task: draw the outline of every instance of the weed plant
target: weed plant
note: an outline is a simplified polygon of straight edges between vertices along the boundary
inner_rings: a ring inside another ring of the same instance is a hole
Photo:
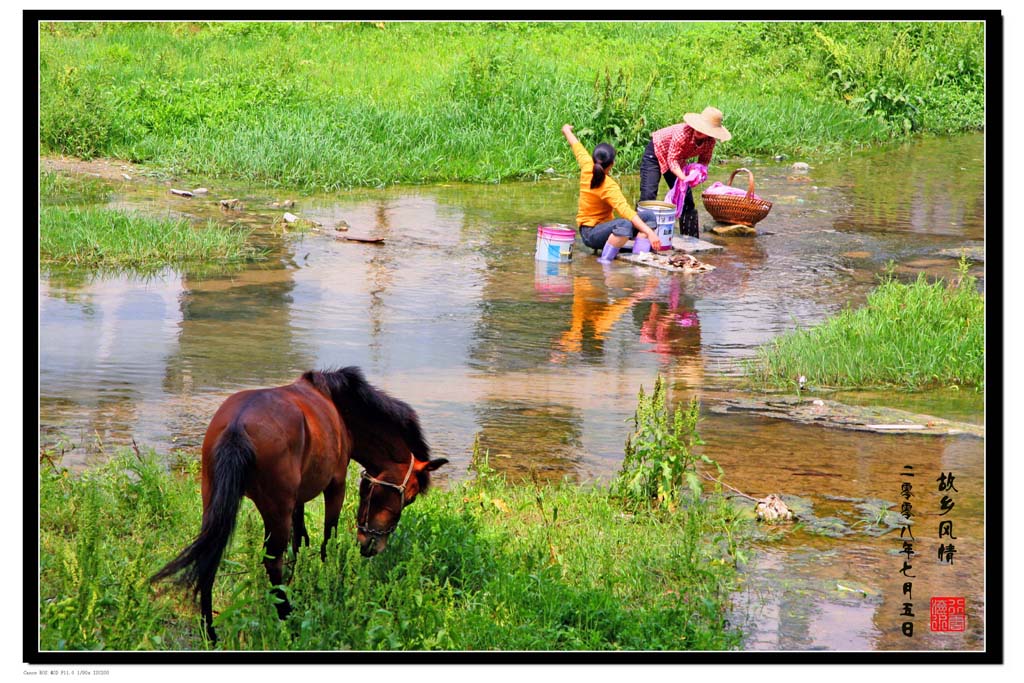
[[[123,267],[138,268],[157,267],[195,261],[237,262],[264,258],[264,252],[247,243],[248,229],[221,226],[209,220],[205,225],[195,226],[186,219],[158,219],[135,213],[93,207],[81,208],[58,206],[42,206],[39,213],[40,263],[95,267]]]
[[[888,273],[877,288],[869,294],[865,307],[849,309],[813,328],[794,331],[760,348],[755,359],[747,363],[747,374],[760,387],[799,388],[798,378],[804,376],[808,385],[816,387],[853,388],[891,387],[908,390],[917,390],[945,386],[984,388],[985,366],[985,302],[978,292],[976,278],[967,274],[968,264],[962,259],[958,276],[952,283],[941,280],[930,283],[923,273],[913,283],[901,283]]]
[[[634,418],[634,431],[627,439],[622,469],[613,487],[614,492],[624,499],[643,505],[655,504],[674,511],[686,497],[692,502],[699,499],[704,491],[697,465],[699,461],[719,469],[716,463],[705,455],[696,453],[695,448],[704,443],[697,432],[700,408],[695,397],[685,410],[677,407],[674,412],[668,409],[664,379],[658,375],[651,395],[646,395],[642,386],[638,395],[638,406]]]
[[[40,142],[45,153],[124,158],[178,174],[194,173],[325,191],[354,186],[450,181],[488,182],[542,177],[546,169],[575,174],[575,164],[558,131],[563,123],[574,123],[588,149],[605,140],[619,146],[618,173],[635,172],[650,131],[682,120],[683,114],[712,104],[724,111],[733,139],[720,145],[715,156],[831,154],[922,132],[944,134],[981,129],[984,124],[984,25],[979,22],[415,22],[253,23],[249,22],[53,23],[40,25]]]
[[[652,508],[629,511],[605,488],[508,482],[476,449],[469,480],[432,491],[407,509],[385,552],[369,560],[360,556],[354,539],[355,471],[352,475],[338,536],[329,543],[327,561],[322,563],[315,548],[322,525],[322,505],[317,500],[304,508],[314,547],[304,548],[287,562],[286,589],[296,610],[285,622],[278,620],[261,560],[262,522],[251,503],[242,504],[237,530],[220,568],[213,595],[219,649],[256,650],[715,650],[738,648],[741,635],[725,622],[728,594],[736,588],[735,558],[726,539],[734,537],[739,522],[725,501],[696,504],[674,513]],[[79,475],[68,473],[50,453],[40,463],[40,649],[175,650],[205,649],[198,611],[185,594],[169,585],[151,586],[147,578],[194,537],[201,518],[197,463],[180,461],[172,473],[151,453],[124,450],[106,464]]]

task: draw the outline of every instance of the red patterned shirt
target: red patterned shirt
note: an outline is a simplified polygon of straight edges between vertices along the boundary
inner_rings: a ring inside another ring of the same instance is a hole
[[[716,142],[715,138],[707,137],[698,145],[694,140],[694,131],[688,124],[680,123],[655,131],[652,135],[655,154],[658,161],[661,173],[671,170],[677,175],[682,175],[672,168],[674,165],[683,166],[688,159],[697,156],[699,163],[706,166],[710,165],[713,150]]]

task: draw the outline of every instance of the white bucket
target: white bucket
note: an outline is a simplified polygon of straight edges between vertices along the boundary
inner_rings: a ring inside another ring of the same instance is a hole
[[[563,224],[538,225],[535,260],[564,263],[571,261],[573,245],[575,240],[575,231]]]
[[[571,267],[564,265],[560,262],[544,261],[537,260],[535,264],[535,289],[540,299],[546,301],[555,300],[563,296],[572,294],[573,288],[571,277]]]
[[[660,241],[662,251],[672,249],[672,245],[673,227],[676,219],[675,212],[676,207],[672,203],[660,201],[643,201],[638,203],[637,208],[650,210],[654,212],[657,224],[657,233]]]

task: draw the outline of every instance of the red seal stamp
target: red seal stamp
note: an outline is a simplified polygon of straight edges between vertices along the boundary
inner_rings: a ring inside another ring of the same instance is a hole
[[[930,602],[930,629],[934,632],[964,632],[966,625],[966,610],[965,597],[931,597]]]

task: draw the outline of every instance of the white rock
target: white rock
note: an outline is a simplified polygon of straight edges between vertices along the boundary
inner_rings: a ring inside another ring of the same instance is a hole
[[[291,213],[287,212],[283,215],[283,219],[288,223],[293,223],[297,221],[298,217]]]
[[[197,195],[206,194],[208,193],[208,189],[204,187],[200,187],[193,190],[192,189],[193,194]]]
[[[800,170],[804,171],[809,170],[810,166],[804,162],[796,162],[791,166],[795,170]]]

